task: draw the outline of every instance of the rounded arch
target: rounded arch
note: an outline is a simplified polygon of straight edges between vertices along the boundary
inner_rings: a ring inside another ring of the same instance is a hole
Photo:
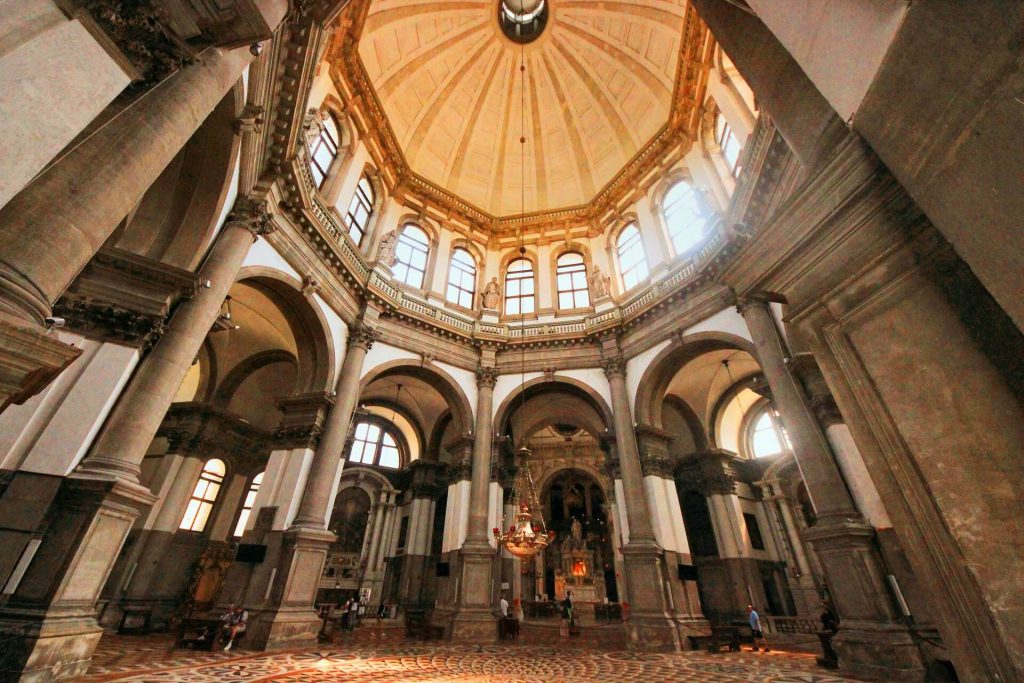
[[[557,375],[551,378],[539,377],[528,381],[503,399],[496,412],[493,427],[495,434],[502,434],[507,423],[518,406],[522,404],[524,392],[528,403],[532,397],[541,396],[547,390],[565,390],[581,398],[592,406],[602,420],[603,424],[578,425],[597,439],[612,431],[613,415],[609,405],[597,391],[585,383],[574,378]],[[526,428],[527,433],[544,425],[545,422],[552,423],[557,420],[557,416],[537,414]]]
[[[432,383],[447,403],[460,433],[469,431],[473,424],[473,411],[467,396],[455,378],[441,368],[431,365],[425,365],[410,359],[400,359],[383,363],[371,369],[361,378],[359,389],[360,396],[374,380],[388,376],[402,374],[419,378]]]
[[[473,295],[469,307],[463,307],[471,310],[476,308],[480,302],[482,292],[485,286],[485,280],[486,256],[485,251],[472,241],[464,238],[453,239],[450,245],[445,264],[445,269],[443,289],[446,303],[459,304],[448,299],[448,287],[451,279],[453,260],[458,249],[466,252],[472,260],[475,272],[473,279]]]
[[[248,377],[261,368],[277,363],[288,362],[297,366],[297,361],[294,355],[288,351],[281,349],[274,349],[256,353],[234,366],[218,385],[210,402],[216,407],[226,408],[237,390]]]
[[[503,280],[506,271],[510,263],[520,258],[524,258],[532,263],[535,276],[537,275],[537,270],[539,259],[536,249],[525,247],[524,253],[520,254],[519,247],[508,249],[500,258],[498,272],[501,280]]]
[[[291,327],[298,351],[296,361],[298,370],[295,393],[307,393],[333,390],[336,374],[335,349],[330,327],[322,310],[302,292],[302,283],[294,277],[277,269],[265,266],[248,266],[240,270],[235,283],[246,283],[259,289],[276,303]]]
[[[614,497],[607,477],[600,472],[596,467],[584,462],[575,462],[571,464],[545,471],[536,483],[536,488],[540,500],[545,500],[549,493],[550,486],[561,476],[572,471],[581,473],[597,484],[604,495],[606,501]]]
[[[339,151],[345,148],[353,148],[359,141],[357,128],[353,123],[348,113],[347,109],[337,97],[329,92],[314,110],[328,112],[334,119],[339,129]]]
[[[736,335],[724,332],[702,332],[684,336],[675,340],[658,354],[646,368],[641,378],[633,408],[636,421],[641,424],[646,424],[658,428],[662,427],[661,406],[670,383],[680,369],[688,362],[707,352],[725,349],[732,349],[746,351],[756,360],[756,352],[752,343]]]
[[[344,488],[358,486],[372,497],[378,492],[386,492],[393,493],[397,491],[386,475],[369,467],[358,465],[349,465],[344,468],[338,488],[339,492]]]

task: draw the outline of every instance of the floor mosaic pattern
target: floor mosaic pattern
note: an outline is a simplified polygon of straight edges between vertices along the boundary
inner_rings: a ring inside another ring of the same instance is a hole
[[[713,655],[702,652],[663,654],[622,651],[599,651],[571,646],[468,645],[424,643],[336,644],[319,651],[197,653],[171,649],[165,637],[107,637],[103,640],[86,681],[124,681],[138,683],[228,681],[325,681],[386,682],[399,681],[444,682],[491,681],[507,683],[525,683],[563,681],[606,681],[618,683],[666,681],[788,683],[842,683],[848,681],[816,666],[813,655],[781,652],[761,653],[745,652]]]

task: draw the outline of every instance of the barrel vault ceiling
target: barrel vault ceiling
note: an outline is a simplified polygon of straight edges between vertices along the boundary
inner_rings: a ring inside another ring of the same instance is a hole
[[[667,122],[671,108],[687,0],[550,0],[550,16],[544,34],[524,48],[504,37],[497,21],[497,0],[372,0],[357,50],[411,171],[496,217],[586,205],[645,145]],[[525,78],[518,68],[525,60]]]

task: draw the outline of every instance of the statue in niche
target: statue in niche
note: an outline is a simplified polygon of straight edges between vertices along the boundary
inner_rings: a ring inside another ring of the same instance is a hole
[[[590,276],[589,281],[592,298],[596,300],[609,296],[610,292],[610,278],[602,273],[598,265],[595,264]]]
[[[483,307],[487,309],[497,309],[500,301],[500,288],[496,277],[492,277],[485,287],[482,294]]]
[[[398,237],[398,230],[396,229],[386,234],[381,240],[378,251],[378,261],[382,262],[389,266],[395,265],[395,250]]]

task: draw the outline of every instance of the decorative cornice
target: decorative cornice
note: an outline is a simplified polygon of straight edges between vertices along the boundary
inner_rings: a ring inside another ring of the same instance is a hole
[[[163,316],[146,314],[114,305],[78,297],[72,294],[61,298],[54,305],[53,314],[66,320],[67,327],[88,337],[148,350],[157,342],[165,330],[165,320]]]

